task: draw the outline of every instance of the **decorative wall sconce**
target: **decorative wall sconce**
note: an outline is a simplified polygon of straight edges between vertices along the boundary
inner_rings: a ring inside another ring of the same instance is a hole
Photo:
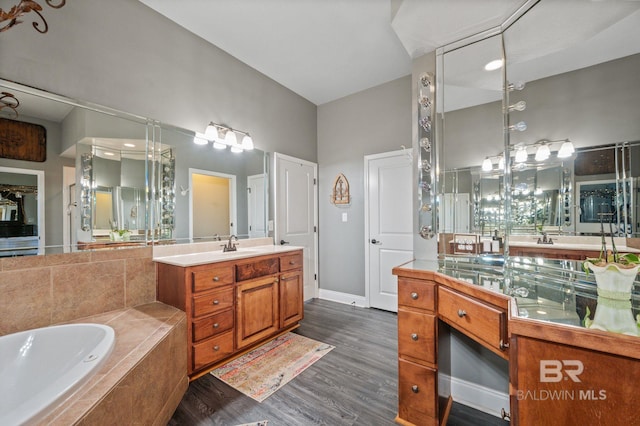
[[[7,22],[4,26],[0,27],[0,32],[6,31],[14,26],[23,22],[20,18],[26,14],[32,12],[32,11],[38,15],[44,25],[43,29],[40,28],[40,22],[33,22],[32,25],[35,30],[42,34],[48,32],[48,25],[45,19],[41,13],[43,9],[41,5],[37,1],[29,0],[21,0],[18,5],[14,6],[6,12],[0,8],[0,24]],[[47,5],[55,9],[61,8],[66,4],[66,0],[60,0],[57,4],[50,0],[45,0]]]
[[[237,153],[254,149],[253,141],[249,133],[231,128],[226,126],[210,122],[207,126],[204,133],[196,133],[193,140],[195,144],[202,145],[206,145],[210,142],[212,142],[215,149],[225,149],[230,146],[231,152]],[[237,133],[244,135],[241,143],[238,143],[237,137]]]
[[[0,110],[7,108],[13,111],[16,119],[19,115],[17,109],[20,104],[19,100],[12,94],[8,92],[0,92]]]
[[[335,205],[341,205],[350,204],[349,182],[348,181],[344,174],[340,173],[335,179],[333,184],[331,198],[331,203]]]

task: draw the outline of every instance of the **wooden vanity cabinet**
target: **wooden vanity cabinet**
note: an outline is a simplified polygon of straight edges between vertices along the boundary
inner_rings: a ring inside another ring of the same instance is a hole
[[[186,312],[188,320],[188,374],[192,380],[206,373],[221,364],[285,332],[297,327],[303,316],[303,292],[302,249],[283,253],[186,267],[157,262],[157,297],[159,301],[176,307]]]
[[[405,425],[421,424],[426,425],[438,425],[440,421],[438,402],[437,379],[437,320],[435,312],[436,308],[436,283],[428,280],[421,281],[403,277],[398,277],[398,384],[399,404],[396,422]]]

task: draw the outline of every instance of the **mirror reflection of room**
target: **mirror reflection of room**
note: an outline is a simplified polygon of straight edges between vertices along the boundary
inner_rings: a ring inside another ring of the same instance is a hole
[[[0,257],[37,254],[39,249],[38,212],[38,183],[36,175],[0,171]],[[0,170],[11,170],[7,168],[0,168]]]

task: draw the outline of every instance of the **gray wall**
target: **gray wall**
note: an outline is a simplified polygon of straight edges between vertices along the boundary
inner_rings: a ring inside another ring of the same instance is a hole
[[[224,52],[191,33],[135,0],[84,0],[69,2],[59,10],[45,6],[43,11],[49,25],[49,32],[41,35],[31,27],[31,16],[25,17],[25,22],[2,34],[0,38],[0,77],[74,98],[92,102],[201,132],[210,120],[252,133],[257,148],[267,151],[277,151],[312,161],[317,161],[316,136],[316,106]]]
[[[402,146],[411,147],[411,77],[407,76],[323,105],[318,107],[319,219],[319,288],[360,296],[365,296],[364,248],[365,244],[364,213],[364,155],[400,150]],[[343,173],[349,181],[352,200],[349,206],[337,207],[329,202],[333,181],[339,173]],[[348,222],[342,222],[341,216],[344,211],[348,214]]]

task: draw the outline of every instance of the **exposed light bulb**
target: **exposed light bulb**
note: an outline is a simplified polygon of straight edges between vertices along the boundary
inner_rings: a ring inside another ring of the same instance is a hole
[[[514,104],[509,106],[508,109],[510,111],[522,111],[526,109],[526,102],[522,100]]]
[[[224,144],[224,143],[217,141],[216,140],[213,144],[213,148],[221,150],[224,149],[226,149],[227,145]]]
[[[250,135],[246,134],[243,138],[241,144],[243,149],[246,150],[253,150],[254,148],[253,140],[252,139]]]
[[[482,170],[486,172],[490,171],[493,169],[493,165],[490,159],[488,158],[487,158],[483,161],[482,166]]]
[[[236,145],[232,145],[230,151],[233,153],[242,153],[243,151],[242,147],[240,145],[234,144]]]
[[[558,159],[559,158],[566,158],[571,156],[575,151],[575,149],[572,143],[568,140],[562,144],[560,149],[557,154]]]
[[[508,90],[512,91],[515,90],[520,90],[524,89],[525,85],[525,82],[520,81],[518,82],[512,83],[507,86]]]
[[[525,131],[527,128],[527,126],[525,122],[523,121],[521,121],[511,126],[509,126],[509,130],[511,131],[515,130],[520,131]]]

